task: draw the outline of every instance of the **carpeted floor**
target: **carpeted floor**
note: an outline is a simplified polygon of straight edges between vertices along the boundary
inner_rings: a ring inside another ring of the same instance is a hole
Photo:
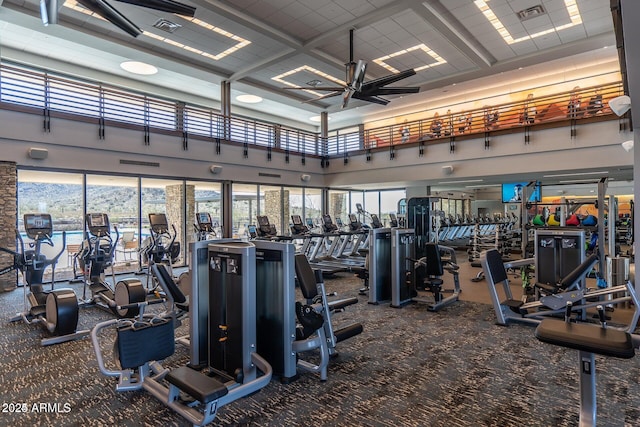
[[[295,382],[285,385],[275,380],[257,394],[222,407],[213,425],[228,426],[529,426],[575,426],[578,422],[579,401],[577,367],[577,352],[540,343],[533,336],[533,328],[526,326],[499,327],[494,324],[494,313],[489,305],[462,301],[437,313],[428,312],[425,305],[414,304],[401,309],[368,305],[364,296],[360,303],[333,317],[337,324],[358,321],[364,325],[364,333],[338,345],[339,356],[331,361],[328,381],[323,383],[316,375],[305,373]],[[90,340],[86,339],[43,348],[38,345],[44,331],[34,326],[3,321],[0,325],[0,402],[2,406],[1,425],[12,426],[182,426],[187,422],[145,392],[115,393],[113,380],[99,374]],[[640,426],[640,357],[629,360],[598,358],[598,426]],[[362,283],[348,275],[326,280],[327,291],[339,291],[341,296],[354,296]],[[0,317],[5,320],[22,308],[22,288],[10,293],[0,294]],[[80,328],[89,328],[99,321],[111,318],[106,312],[90,308],[81,310]],[[176,366],[188,362],[187,350],[178,346],[176,354],[167,360],[167,365]],[[35,411],[41,403],[57,404],[60,411]],[[12,404],[27,403],[28,413],[11,413]],[[105,336],[105,348],[110,348],[112,336]],[[178,334],[188,332],[184,324]]]

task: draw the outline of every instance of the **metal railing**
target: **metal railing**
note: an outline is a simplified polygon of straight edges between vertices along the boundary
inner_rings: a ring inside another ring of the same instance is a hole
[[[427,118],[395,125],[366,129],[362,140],[348,135],[339,135],[339,141],[349,141],[344,144],[337,144],[342,150],[330,155],[341,154],[344,150],[351,151],[428,141],[439,142],[447,142],[453,137],[491,132],[504,131],[552,123],[567,122],[613,115],[607,103],[611,99],[623,94],[622,82],[618,82],[600,86],[574,90],[542,97],[532,97],[521,102],[496,105],[453,113],[441,113],[443,108],[424,112]]]
[[[45,72],[40,72],[21,67],[4,64],[0,65],[0,100],[6,109],[17,105],[25,109],[35,109],[39,115],[44,111],[50,115],[60,114],[78,116],[90,121],[138,127],[152,131],[184,133],[189,137],[224,140],[231,142],[267,147],[287,149],[296,152],[319,155],[321,150],[317,142],[318,134],[275,124],[242,118],[237,116],[225,117],[218,111],[209,108],[137,93],[101,84],[72,79]]]
[[[298,153],[320,156],[339,156],[363,150],[414,143],[447,142],[456,137],[529,127],[541,124],[568,121],[573,125],[574,121],[613,114],[607,105],[607,101],[623,93],[622,83],[615,83],[570,91],[538,98],[532,97],[521,102],[495,105],[465,111],[440,113],[444,108],[424,111],[425,118],[400,124],[342,133],[335,131],[325,140],[316,133],[236,116],[226,117],[214,109],[149,95],[9,64],[0,63],[0,108],[13,109],[45,115],[45,129],[47,117],[69,115],[104,126],[124,126],[142,130],[147,134],[153,132],[174,133],[183,137],[183,141],[189,138],[230,142]],[[144,142],[150,142],[147,135]]]

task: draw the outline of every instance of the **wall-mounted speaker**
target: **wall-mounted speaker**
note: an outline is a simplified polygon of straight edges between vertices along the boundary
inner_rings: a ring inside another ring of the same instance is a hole
[[[626,95],[622,95],[612,99],[607,103],[611,109],[617,116],[621,116],[627,112],[631,107],[631,101],[630,97]]]
[[[450,175],[453,173],[454,169],[454,167],[450,165],[448,165],[442,167],[442,171],[444,175]]]
[[[48,156],[48,151],[47,149],[37,148],[30,148],[28,151],[28,155],[31,159],[42,160],[46,159]]]

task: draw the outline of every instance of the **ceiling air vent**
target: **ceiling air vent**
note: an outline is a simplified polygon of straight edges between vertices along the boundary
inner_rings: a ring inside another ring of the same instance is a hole
[[[517,12],[517,15],[521,21],[529,20],[530,19],[546,14],[545,8],[541,5],[535,5],[537,6],[530,7]]]
[[[173,33],[179,28],[183,26],[181,25],[165,19],[160,19],[152,26],[154,27],[169,33]]]

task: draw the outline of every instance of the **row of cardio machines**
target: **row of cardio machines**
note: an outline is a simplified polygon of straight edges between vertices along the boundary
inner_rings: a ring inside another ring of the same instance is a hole
[[[43,346],[56,344],[88,336],[90,330],[78,330],[79,308],[89,306],[101,307],[119,317],[132,317],[138,314],[137,304],[149,298],[158,299],[159,293],[156,288],[145,288],[137,278],[127,278],[116,281],[113,266],[115,250],[119,237],[118,228],[113,227],[117,238],[113,239],[108,215],[104,213],[89,213],[85,215],[86,234],[78,252],[74,256],[74,263],[80,267],[82,273],[83,291],[80,299],[71,288],[54,288],[56,265],[66,246],[66,232],[62,233],[61,249],[50,259],[42,251],[43,245],[54,246],[52,218],[50,214],[43,213],[24,215],[23,221],[26,235],[32,241],[26,245],[20,233],[15,232],[20,250],[16,251],[6,248],[0,250],[13,255],[13,264],[1,270],[0,274],[18,269],[21,272],[26,285],[24,289],[26,310],[10,319],[12,321],[22,320],[29,324],[37,323],[45,327],[49,335],[40,341]],[[155,244],[149,255],[163,261],[161,238],[152,231]],[[48,291],[44,289],[44,274],[47,267],[51,267],[51,287]],[[110,266],[113,286],[105,280],[105,270]],[[163,288],[160,293],[167,293]]]
[[[314,272],[304,255],[297,254],[293,243],[262,240],[221,239],[195,242],[190,245],[190,302],[189,365],[168,370],[158,362],[175,352],[174,327],[170,316],[159,315],[145,309],[134,321],[113,319],[96,325],[91,335],[100,371],[104,374],[118,379],[117,390],[146,390],[194,425],[203,425],[212,422],[219,408],[265,387],[274,375],[286,383],[297,378],[299,369],[319,373],[321,380],[326,380],[330,356],[336,354],[336,344],[362,332],[362,325],[357,323],[335,330],[332,324],[332,312],[357,302],[357,298],[328,301],[321,274]],[[107,366],[100,342],[107,328],[116,335],[117,359],[119,366]],[[296,302],[295,280],[296,276],[304,299]],[[303,353],[320,352],[313,362],[303,359]]]
[[[257,216],[258,225],[249,228],[251,238],[287,241],[291,241],[297,244],[298,252],[306,255],[313,267],[328,274],[344,271],[358,272],[365,269],[366,259],[365,259],[368,249],[369,229],[383,226],[377,216],[373,214],[371,227],[362,224],[355,214],[350,214],[348,227],[345,227],[339,218],[335,224],[329,214],[324,214],[320,225],[316,227],[311,218],[306,219],[308,224],[304,224],[300,215],[291,215],[290,235],[277,235],[274,226],[270,224],[267,216]]]

